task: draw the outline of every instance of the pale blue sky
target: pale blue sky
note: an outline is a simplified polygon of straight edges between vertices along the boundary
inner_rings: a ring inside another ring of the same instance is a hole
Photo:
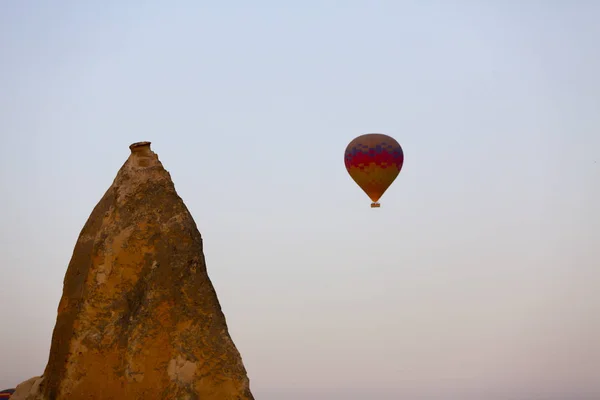
[[[44,371],[64,274],[80,229],[128,156],[130,143],[148,139],[168,170],[204,237],[208,269],[228,321],[230,332],[243,357],[256,398],[262,400],[377,400],[390,399],[494,399],[598,399],[600,390],[600,224],[600,2],[590,1],[274,1],[6,1],[0,4],[0,272],[2,280],[0,295],[0,387],[10,387]],[[367,132],[383,132],[399,140],[405,151],[405,167],[376,210],[344,170],[343,152],[350,139]]]

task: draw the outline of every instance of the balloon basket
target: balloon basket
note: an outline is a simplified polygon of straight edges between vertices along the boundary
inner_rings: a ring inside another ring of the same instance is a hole
[[[376,202],[372,202],[374,203],[371,203],[371,208],[378,208],[380,207],[380,203]]]

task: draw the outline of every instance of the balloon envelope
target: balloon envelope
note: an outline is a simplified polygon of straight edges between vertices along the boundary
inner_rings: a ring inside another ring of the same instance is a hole
[[[401,146],[396,140],[389,136],[382,134],[371,133],[359,136],[352,140],[348,145],[345,151],[344,160],[347,171],[352,178],[370,198],[373,202],[371,206],[376,207],[380,206],[377,202],[393,182],[401,171],[404,160],[404,154]]]

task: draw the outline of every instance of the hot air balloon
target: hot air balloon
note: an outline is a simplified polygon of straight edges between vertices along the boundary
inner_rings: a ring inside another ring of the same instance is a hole
[[[359,136],[352,140],[348,145],[345,151],[344,160],[346,168],[350,176],[369,197],[372,201],[371,208],[377,208],[381,206],[378,201],[400,173],[404,160],[404,154],[401,146],[396,140],[389,136],[383,134],[371,133]]]
[[[15,389],[6,389],[0,391],[0,399],[9,399],[15,391]]]

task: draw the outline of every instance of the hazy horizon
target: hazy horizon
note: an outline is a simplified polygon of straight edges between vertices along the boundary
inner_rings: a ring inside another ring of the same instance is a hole
[[[273,1],[210,3],[188,1],[60,1],[48,4],[26,0],[0,4],[0,174],[3,190],[0,200],[0,316],[3,322],[0,344],[0,390],[44,372],[64,275],[82,226],[128,156],[130,143],[149,140],[202,232],[208,270],[257,400],[380,400],[404,398],[411,400],[588,400],[600,398],[600,111],[600,2],[367,1],[282,3]],[[343,165],[343,150],[355,136],[376,131],[393,136],[404,147],[405,166],[377,209],[349,177]]]

